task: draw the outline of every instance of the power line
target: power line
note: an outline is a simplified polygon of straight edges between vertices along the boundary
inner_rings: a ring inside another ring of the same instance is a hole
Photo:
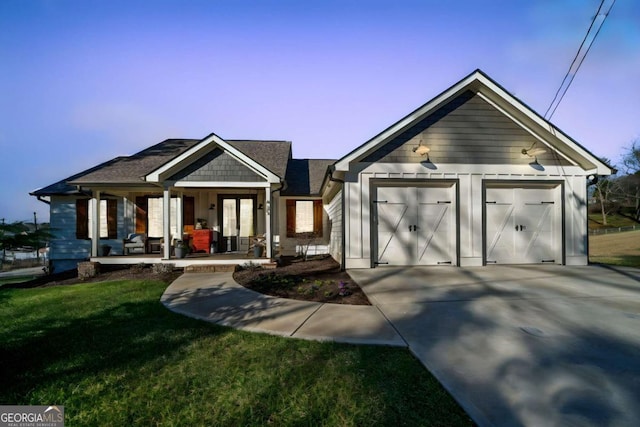
[[[552,101],[544,115],[547,120],[551,119],[572,83],[579,69],[590,50],[613,6],[616,0],[613,0],[606,13],[601,14],[602,8],[606,0],[602,0],[594,16],[582,42],[565,76]],[[590,38],[594,25],[600,16],[603,16],[598,25],[594,35]],[[588,39],[590,40],[586,49],[583,49]]]

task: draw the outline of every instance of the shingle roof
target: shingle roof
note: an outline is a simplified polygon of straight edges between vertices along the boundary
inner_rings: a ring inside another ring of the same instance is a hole
[[[200,141],[195,139],[168,139],[128,157],[118,157],[104,164],[100,167],[73,180],[70,181],[75,184],[103,183],[108,184],[132,184],[144,182],[144,176],[186,151]]]
[[[66,195],[82,194],[83,192],[79,190],[77,186],[68,183],[85,175],[93,172],[107,165],[110,161],[93,167],[84,171],[66,178],[48,186],[38,189],[30,193],[30,195],[37,196]]]
[[[319,195],[324,178],[328,167],[335,162],[335,160],[325,159],[290,159],[285,178],[286,185],[281,194],[285,196]]]
[[[291,156],[291,142],[287,141],[269,141],[247,140],[224,140],[243,153],[281,178],[285,177],[288,162]]]
[[[77,194],[77,185],[102,184],[140,184],[144,182],[144,177],[194,146],[202,140],[195,139],[168,139],[130,156],[118,157],[31,193],[36,196],[43,196],[69,194]],[[281,178],[285,177],[288,162],[291,156],[291,142],[285,141],[229,140],[227,143]]]

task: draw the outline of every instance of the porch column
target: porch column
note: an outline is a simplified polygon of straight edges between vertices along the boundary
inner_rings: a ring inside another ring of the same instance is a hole
[[[176,225],[178,235],[181,240],[183,236],[184,225],[183,210],[183,198],[184,194],[180,191],[176,200]]]
[[[91,252],[91,256],[94,257],[98,256],[99,252],[100,232],[100,203],[101,193],[97,190],[93,191],[94,196],[90,202],[92,206],[92,221],[91,228],[92,226]]]
[[[164,259],[170,259],[172,238],[171,233],[171,219],[170,210],[171,194],[170,189],[166,187],[163,192],[163,236],[165,244],[164,245]]]
[[[271,188],[266,186],[265,191],[265,204],[266,208],[264,209],[265,215],[265,225],[266,249],[266,257],[270,259],[272,256],[272,252],[273,240],[272,236],[271,211],[272,207],[271,192]]]

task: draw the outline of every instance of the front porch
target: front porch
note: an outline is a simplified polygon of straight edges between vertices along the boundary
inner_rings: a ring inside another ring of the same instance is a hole
[[[161,254],[140,254],[124,256],[120,255],[91,257],[90,261],[106,265],[125,265],[148,264],[155,264],[159,263],[172,264],[179,268],[184,268],[190,266],[225,265],[241,265],[250,262],[256,264],[272,264],[271,259],[264,257],[256,258],[252,255],[237,252],[239,253],[218,253],[212,254],[196,253],[190,254],[183,258],[172,257],[168,259],[163,258]]]

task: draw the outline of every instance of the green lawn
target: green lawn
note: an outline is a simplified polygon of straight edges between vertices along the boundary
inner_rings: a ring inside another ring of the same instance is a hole
[[[614,214],[607,215],[607,224],[606,226],[603,224],[602,215],[597,213],[593,213],[588,215],[589,221],[589,228],[592,229],[608,228],[629,227],[634,225],[638,225],[635,221],[622,215]]]
[[[31,275],[30,276],[26,276],[10,277],[0,278],[0,287],[7,284],[18,283],[19,283],[31,280],[35,278],[35,276]]]
[[[622,266],[640,267],[640,230],[636,231],[632,231],[617,233],[589,236],[589,261],[597,263]]]
[[[149,425],[185,426],[238,425],[317,425],[338,426],[361,425],[427,425],[444,426],[473,425],[468,417],[416,359],[405,349],[310,342],[238,331],[187,318],[170,312],[159,303],[159,298],[166,285],[159,281],[121,281],[34,289],[0,289],[0,404],[64,404],[67,425],[110,425],[114,426]]]

